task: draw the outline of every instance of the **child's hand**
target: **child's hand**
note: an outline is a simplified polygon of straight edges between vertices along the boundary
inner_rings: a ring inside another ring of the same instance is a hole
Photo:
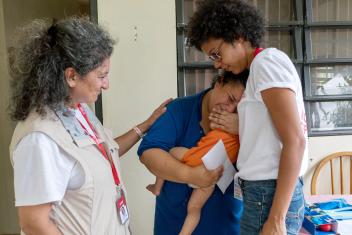
[[[218,107],[215,107],[209,116],[210,124],[210,128],[213,129],[219,129],[227,132],[231,134],[238,134],[238,128],[239,130],[238,123],[238,114],[236,113],[230,113],[226,111],[222,110]]]

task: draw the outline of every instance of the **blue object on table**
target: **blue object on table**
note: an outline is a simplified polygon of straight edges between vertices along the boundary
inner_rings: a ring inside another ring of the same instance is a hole
[[[352,205],[348,204],[345,199],[339,198],[340,199],[336,199],[326,202],[318,203],[314,203],[314,205],[318,208],[322,210],[331,217],[337,220],[343,220],[352,219]]]
[[[350,207],[352,206],[348,204],[345,199],[341,198],[337,199],[335,199],[325,202],[320,202],[314,203],[315,206],[323,210],[330,210],[342,208],[346,207]]]
[[[317,207],[315,203],[311,205],[307,205],[305,208],[305,215],[303,223],[303,227],[309,232],[313,235],[329,235],[336,234],[337,228],[337,221],[326,213],[325,211]],[[331,231],[327,232],[319,230],[319,225],[330,224],[331,226]]]

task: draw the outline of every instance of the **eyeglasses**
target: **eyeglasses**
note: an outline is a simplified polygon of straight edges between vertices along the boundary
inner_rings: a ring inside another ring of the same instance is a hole
[[[213,61],[217,61],[217,62],[221,60],[222,58],[220,51],[220,50],[222,46],[224,41],[222,41],[219,45],[217,49],[216,49],[212,52],[210,53],[208,57],[209,57],[209,59]]]

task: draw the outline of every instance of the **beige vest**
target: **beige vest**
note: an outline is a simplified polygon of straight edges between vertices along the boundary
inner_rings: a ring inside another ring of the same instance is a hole
[[[77,121],[73,115],[69,121],[70,126],[65,126],[62,118],[50,110],[44,119],[34,112],[31,113],[26,120],[17,124],[10,147],[11,161],[12,159],[12,154],[16,146],[23,137],[32,132],[43,132],[55,141],[59,147],[65,151],[80,163],[85,173],[85,182],[79,189],[73,190],[67,190],[60,204],[54,205],[52,211],[53,219],[63,234],[72,235],[86,234],[99,235],[122,235],[129,234],[129,220],[124,226],[120,223],[115,205],[117,194],[109,162],[105,159],[96,147],[90,137],[86,135],[77,136],[77,130],[82,127],[77,126]],[[86,112],[89,113],[90,121],[94,123],[97,133],[107,150],[111,153],[121,181],[121,173],[118,152],[118,146],[113,139],[111,135],[107,132],[85,104],[84,106]],[[93,116],[95,120],[91,120]]]

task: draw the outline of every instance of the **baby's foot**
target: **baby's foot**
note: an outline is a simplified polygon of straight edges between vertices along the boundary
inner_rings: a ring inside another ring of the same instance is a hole
[[[150,184],[145,188],[154,194],[155,196],[159,196],[160,194],[160,189],[157,188],[155,184]]]

